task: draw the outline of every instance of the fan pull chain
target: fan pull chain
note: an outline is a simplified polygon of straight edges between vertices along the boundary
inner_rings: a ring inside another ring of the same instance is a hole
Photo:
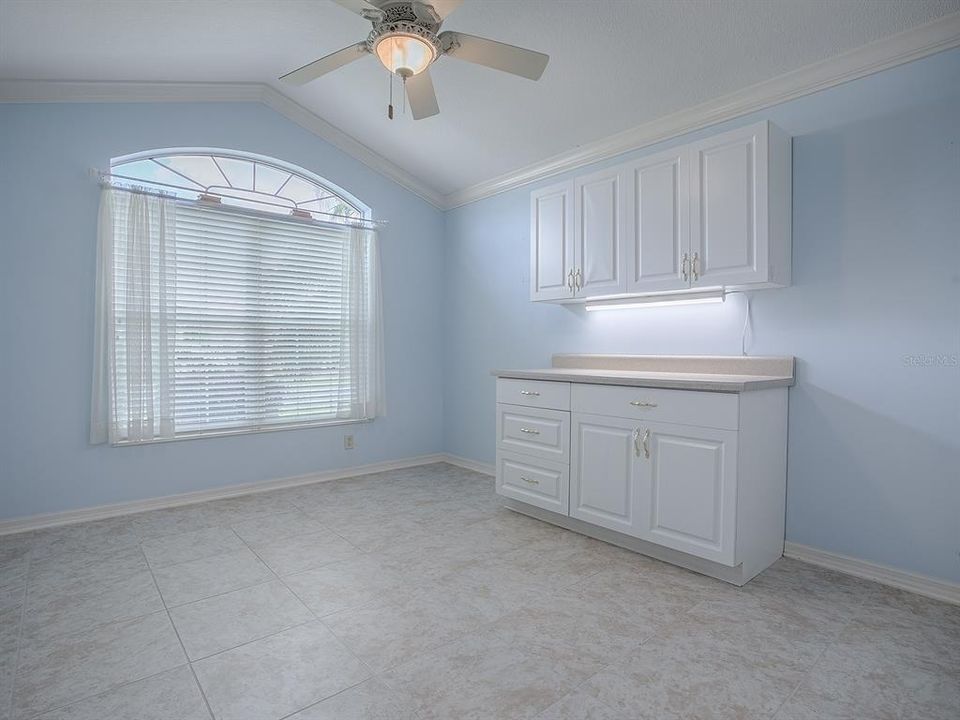
[[[394,82],[393,77],[393,73],[388,71],[389,83],[389,94],[388,115],[388,119],[392,120],[394,119],[393,96],[393,88]]]

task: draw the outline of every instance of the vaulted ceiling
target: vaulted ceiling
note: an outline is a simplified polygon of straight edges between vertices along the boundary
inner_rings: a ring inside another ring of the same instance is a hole
[[[368,57],[298,89],[276,81],[281,74],[366,37],[370,23],[327,0],[0,0],[0,79],[267,83],[442,194],[452,193],[607,136],[839,54],[959,10],[960,0],[471,0],[466,0],[448,19],[443,29],[458,30],[549,53],[551,61],[541,81],[535,82],[444,57],[431,69],[442,113],[416,122],[407,113],[392,121],[385,116],[390,78],[374,57]]]

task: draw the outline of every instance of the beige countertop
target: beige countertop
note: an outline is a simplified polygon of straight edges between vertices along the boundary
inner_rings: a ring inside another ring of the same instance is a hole
[[[491,374],[501,378],[568,382],[722,392],[740,392],[770,388],[792,386],[794,382],[794,357],[681,356],[574,355],[554,355],[552,368],[536,369],[496,370]]]

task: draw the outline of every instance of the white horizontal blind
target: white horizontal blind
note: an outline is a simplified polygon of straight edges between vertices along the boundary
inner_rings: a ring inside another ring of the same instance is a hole
[[[365,302],[363,288],[352,287],[349,272],[358,248],[348,227],[305,223],[267,216],[251,215],[190,203],[178,203],[176,222],[176,330],[174,368],[174,415],[177,435],[243,429],[254,429],[338,419],[362,419],[366,407],[357,402],[360,367],[344,367],[344,360],[357,359],[358,330],[365,317],[357,307]],[[369,273],[359,280],[370,282]]]

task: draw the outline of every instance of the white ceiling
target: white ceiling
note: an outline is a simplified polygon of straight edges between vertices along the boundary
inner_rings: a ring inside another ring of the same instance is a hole
[[[432,69],[441,115],[415,122],[409,115],[386,119],[388,73],[370,56],[299,89],[278,83],[277,76],[365,37],[370,23],[327,0],[0,0],[0,79],[60,80],[266,82],[444,195],[454,192],[588,143],[960,10],[960,0],[466,0],[443,26],[549,53],[552,60],[538,83],[444,57]]]

